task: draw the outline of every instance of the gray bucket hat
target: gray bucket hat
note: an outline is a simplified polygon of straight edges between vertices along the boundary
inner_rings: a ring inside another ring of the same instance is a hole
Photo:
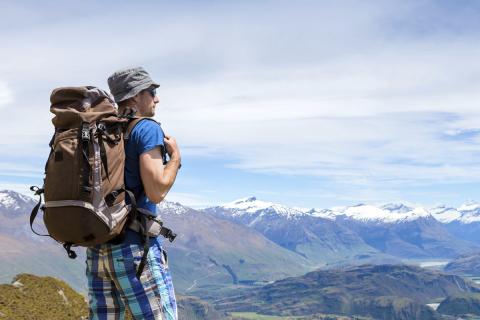
[[[132,97],[136,95],[143,90],[147,89],[151,87],[158,88],[160,85],[153,81],[148,73],[141,67],[136,67],[134,68],[127,68],[119,70],[112,74],[108,79],[108,83],[110,91],[114,98],[117,103]]]

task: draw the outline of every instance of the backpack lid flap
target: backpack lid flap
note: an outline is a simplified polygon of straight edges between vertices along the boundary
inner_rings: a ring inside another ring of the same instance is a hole
[[[60,128],[69,128],[77,126],[83,122],[90,122],[111,117],[113,123],[117,116],[117,110],[114,104],[113,99],[110,94],[98,88],[91,86],[84,86],[82,87],[63,87],[53,90],[50,98],[51,104],[50,111],[56,115],[52,120],[55,127]]]

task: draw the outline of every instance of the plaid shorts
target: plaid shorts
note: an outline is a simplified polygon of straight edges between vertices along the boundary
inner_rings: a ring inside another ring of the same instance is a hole
[[[160,320],[178,320],[177,307],[173,285],[167,262],[167,256],[159,241],[152,239],[146,265],[139,280],[136,276],[136,270],[143,254],[143,246],[136,244],[105,244],[87,249],[87,264],[86,273],[88,281],[89,309],[89,320],[119,320],[125,318],[125,305],[127,305],[134,319]]]

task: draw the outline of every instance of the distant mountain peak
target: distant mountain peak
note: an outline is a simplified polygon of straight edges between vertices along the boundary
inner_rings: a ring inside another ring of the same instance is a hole
[[[457,208],[449,207],[444,205],[440,205],[429,209],[434,218],[443,223],[459,222],[465,224],[476,223],[480,223],[480,204],[476,202],[468,202]]]
[[[160,202],[157,206],[160,213],[175,214],[180,215],[185,213],[189,211],[191,209],[187,207],[186,207],[181,204],[177,202],[173,202],[164,200],[165,201]]]
[[[294,208],[296,209],[303,212],[305,214],[309,216],[327,219],[331,220],[335,220],[336,216],[334,212],[330,209],[325,209],[307,208]]]
[[[413,210],[414,209],[401,203],[388,203],[383,205],[382,204],[381,208],[388,211],[393,212],[405,213]]]
[[[221,206],[221,208],[231,211],[233,215],[240,216],[245,214],[250,215],[274,215],[283,216],[289,218],[300,215],[304,215],[305,213],[297,209],[274,203],[260,200],[253,196],[254,197],[250,197],[239,199]]]
[[[247,197],[238,199],[230,203],[233,204],[237,204],[244,203],[253,202],[257,201],[257,198],[254,196],[250,196],[252,197]]]
[[[17,210],[21,209],[26,205],[30,205],[35,202],[32,198],[11,190],[0,190],[0,207],[10,210]]]
[[[475,201],[470,201],[462,205],[458,208],[458,211],[475,211],[480,210],[480,203],[474,202]]]
[[[414,208],[407,207],[402,204],[388,204],[383,206],[365,205],[358,205],[342,208],[338,208],[333,212],[337,216],[345,216],[351,219],[366,222],[396,223],[401,222],[406,222],[416,220],[420,218],[430,218],[432,217],[430,213],[422,207]]]

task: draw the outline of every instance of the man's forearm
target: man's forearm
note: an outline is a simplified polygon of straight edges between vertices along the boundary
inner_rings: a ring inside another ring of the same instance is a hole
[[[168,161],[164,168],[164,178],[167,183],[168,187],[169,190],[174,183],[177,175],[177,173],[181,165],[181,161],[180,158],[173,158]]]
[[[181,161],[180,157],[174,156],[172,154],[172,157],[164,167],[164,173],[163,178],[164,184],[164,189],[162,192],[162,199],[165,197],[173,185],[175,181],[177,174],[178,171],[181,165]]]

